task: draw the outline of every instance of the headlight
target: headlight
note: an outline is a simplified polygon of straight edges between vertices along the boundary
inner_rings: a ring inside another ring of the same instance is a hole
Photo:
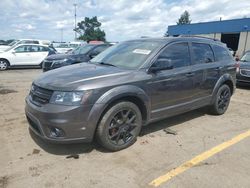
[[[50,100],[50,103],[56,104],[69,105],[80,105],[84,94],[83,91],[70,92],[66,92],[54,91]]]
[[[55,60],[53,61],[53,65],[57,65],[60,64],[65,63],[69,60],[68,59],[64,59],[62,60]]]

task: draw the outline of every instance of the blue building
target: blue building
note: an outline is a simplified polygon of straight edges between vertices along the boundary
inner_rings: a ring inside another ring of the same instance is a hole
[[[241,19],[237,19],[218,21],[199,23],[180,25],[174,25],[168,26],[168,34],[171,36],[188,35],[192,35],[208,37],[220,40],[225,43],[226,43],[228,47],[235,51],[237,55],[242,55],[245,51],[250,50],[250,33],[249,35],[250,27],[250,18],[243,18]]]

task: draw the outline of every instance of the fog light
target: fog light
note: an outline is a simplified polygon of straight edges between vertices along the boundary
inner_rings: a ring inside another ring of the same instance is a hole
[[[61,129],[54,127],[53,126],[50,130],[50,136],[53,137],[63,137],[64,135],[63,129],[62,131]]]

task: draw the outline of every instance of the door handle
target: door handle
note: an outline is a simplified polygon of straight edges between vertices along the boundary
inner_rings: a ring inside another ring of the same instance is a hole
[[[190,72],[186,74],[187,77],[191,77],[195,75],[194,74],[193,72]]]

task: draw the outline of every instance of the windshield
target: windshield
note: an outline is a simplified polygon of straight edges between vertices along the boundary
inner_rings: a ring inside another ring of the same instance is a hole
[[[15,40],[13,41],[9,44],[7,45],[12,46],[18,43],[20,40]]]
[[[138,68],[143,64],[150,54],[160,46],[163,44],[161,42],[143,41],[136,41],[130,42],[132,41],[128,42],[123,42],[115,45],[109,48],[95,57],[90,62],[96,63],[111,64],[118,67],[126,68],[131,69]]]
[[[246,52],[248,53],[245,53],[243,57],[242,56],[241,61],[250,62],[250,52]]]
[[[18,45],[13,45],[4,50],[6,52],[16,47]]]
[[[78,47],[71,52],[72,54],[76,55],[81,54],[85,54],[89,52],[95,45],[86,45]]]

